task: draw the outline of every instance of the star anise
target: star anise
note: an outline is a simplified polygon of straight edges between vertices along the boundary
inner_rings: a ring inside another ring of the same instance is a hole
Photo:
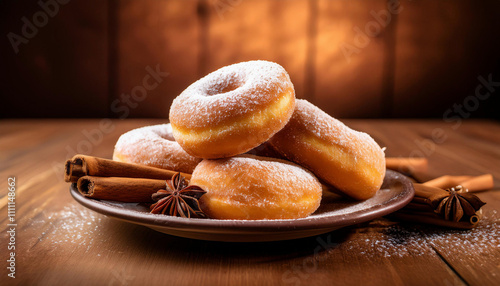
[[[468,190],[459,185],[445,190],[447,193],[442,194],[438,196],[433,197],[431,201],[434,209],[434,212],[441,215],[447,220],[453,221],[457,222],[461,220],[464,214],[469,217],[475,214],[485,203],[475,195],[467,192]]]
[[[206,193],[201,187],[193,185],[188,185],[184,177],[181,176],[179,172],[173,175],[172,179],[166,181],[166,190],[160,190],[152,195],[152,199],[157,202],[150,206],[151,213],[158,214],[165,214],[173,216],[178,216],[187,218],[196,217],[204,218],[206,216],[201,209],[198,201],[200,197]]]

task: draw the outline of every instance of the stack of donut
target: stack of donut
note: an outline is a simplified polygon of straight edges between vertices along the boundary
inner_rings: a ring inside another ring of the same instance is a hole
[[[250,61],[224,67],[193,83],[174,100],[170,109],[170,124],[152,126],[136,129],[122,135],[116,144],[113,159],[119,161],[148,165],[192,174],[191,184],[201,186],[207,193],[199,199],[201,208],[210,218],[251,220],[264,219],[293,219],[306,217],[313,213],[320,205],[322,193],[321,181],[341,193],[354,199],[363,200],[370,198],[380,189],[385,173],[385,155],[379,145],[366,133],[354,131],[305,100],[296,100],[293,86],[287,73],[281,65],[266,61]]]

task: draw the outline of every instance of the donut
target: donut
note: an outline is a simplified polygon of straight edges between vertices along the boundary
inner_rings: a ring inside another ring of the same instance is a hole
[[[308,169],[325,182],[333,186],[342,193],[355,199],[364,200],[374,196],[381,186],[385,175],[385,154],[378,144],[368,134],[352,130],[338,120],[333,118],[314,105],[305,100],[297,100],[294,113],[286,126],[269,140],[272,146],[290,160]]]
[[[191,85],[173,100],[170,110],[169,117],[175,139],[186,152],[196,157],[208,159],[229,157],[244,153],[260,145],[285,126],[293,113],[295,102],[295,94],[293,86],[285,69],[276,63],[265,61],[250,61],[227,66],[209,74]]]
[[[199,163],[193,172],[190,184],[199,186],[208,192],[200,198],[200,207],[210,218],[219,219],[251,220],[272,219],[294,219],[307,217],[319,207],[322,195],[322,188],[320,182],[311,172],[291,162],[278,159],[261,157],[250,155],[241,155],[236,157],[217,159],[206,159]]]
[[[121,135],[115,146],[113,156],[113,160],[122,162],[133,163],[149,166],[172,170],[191,174],[196,166],[202,159],[194,157],[185,152],[175,140],[172,134],[172,129],[170,124],[162,124],[160,125],[148,126],[132,130]]]

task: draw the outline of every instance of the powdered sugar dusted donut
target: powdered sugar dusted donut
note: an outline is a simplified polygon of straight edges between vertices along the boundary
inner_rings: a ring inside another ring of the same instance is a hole
[[[305,169],[288,161],[270,158],[259,157],[251,155],[243,155],[235,157],[213,160],[203,160],[196,168],[193,173],[190,184],[199,186],[208,192],[200,198],[200,205],[202,209],[210,218],[223,219],[254,220],[263,219],[293,219],[307,217],[319,207],[322,195],[321,185],[316,177]]]
[[[291,160],[307,168],[321,179],[337,188],[338,190],[351,197],[360,200],[367,199],[373,196],[381,186],[385,173],[385,155],[381,148],[368,134],[352,130],[317,107],[305,100],[297,100],[294,113],[288,124],[269,141],[277,150]]]
[[[279,130],[285,126],[293,112],[295,101],[295,94],[293,86],[286,71],[278,64],[265,61],[250,61],[224,67],[204,77],[191,85],[174,100],[169,115],[174,137],[186,152],[194,156],[204,158],[219,158],[228,157],[244,153],[266,141]]]
[[[192,156],[185,152],[175,140],[172,134],[172,129],[170,124],[163,124],[161,125],[148,126],[132,130],[120,136],[115,146],[113,156],[113,160],[123,162],[139,164],[188,173],[192,173],[194,169],[201,159]]]

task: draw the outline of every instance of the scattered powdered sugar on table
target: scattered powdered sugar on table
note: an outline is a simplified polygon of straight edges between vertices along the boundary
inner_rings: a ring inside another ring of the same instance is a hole
[[[73,204],[66,206],[60,211],[50,213],[45,215],[44,219],[35,221],[34,220],[33,225],[44,224],[42,225],[48,224],[48,227],[44,227],[44,232],[40,234],[39,242],[51,243],[50,249],[55,250],[58,244],[72,244],[82,246],[86,246],[88,251],[92,245],[94,240],[99,234],[99,228],[101,224],[101,216],[92,211]]]
[[[367,236],[367,238],[352,240],[347,241],[345,246],[348,251],[353,251],[361,255],[371,257],[393,257],[416,256],[427,255],[433,253],[432,247],[429,246],[424,238],[418,228],[414,228],[395,224],[384,228],[380,233],[376,233],[372,230],[368,229],[362,229],[367,231],[366,234],[361,232],[361,236]],[[369,224],[369,227],[377,228],[378,226]],[[359,233],[360,229],[355,229]]]
[[[397,257],[429,255],[437,251],[444,251],[448,248],[453,248],[455,253],[460,253],[461,257],[471,257],[495,255],[494,252],[500,250],[500,224],[497,212],[493,210],[487,213],[477,226],[470,230],[445,229],[447,228],[422,225],[404,224],[396,224],[386,225],[379,220],[369,223],[366,228],[362,228],[354,229],[362,238],[346,241],[343,246],[349,251],[353,251],[365,256],[374,257]]]
[[[469,231],[451,230],[442,230],[438,232],[426,232],[426,237],[430,244],[437,247],[443,243],[452,245],[455,250],[465,256],[490,255],[492,250],[500,250],[500,218],[499,218],[496,210],[491,210],[475,228]]]

